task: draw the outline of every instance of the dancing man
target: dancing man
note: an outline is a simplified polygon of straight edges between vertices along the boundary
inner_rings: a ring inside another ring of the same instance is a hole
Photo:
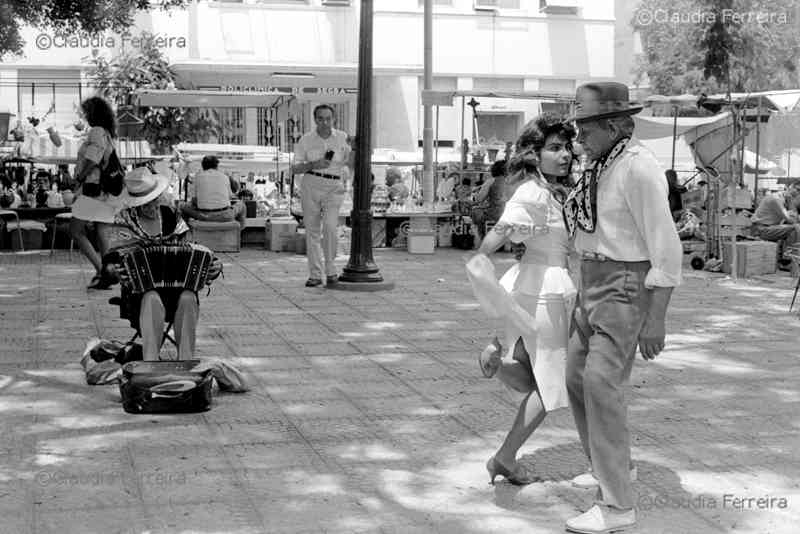
[[[570,404],[583,447],[591,463],[592,472],[578,477],[573,483],[583,486],[599,485],[597,502],[585,513],[566,522],[567,531],[591,534],[623,530],[636,524],[632,485],[635,472],[631,467],[629,435],[624,387],[630,377],[637,345],[645,360],[652,360],[664,348],[666,312],[673,288],[681,282],[682,249],[669,208],[667,186],[663,171],[652,153],[632,137],[634,126],[632,115],[643,109],[630,103],[627,87],[619,82],[585,84],[577,89],[575,119],[579,131],[578,140],[589,160],[595,162],[571,192],[564,205],[564,218],[581,259],[578,301],[573,313],[567,357],[566,378]]]

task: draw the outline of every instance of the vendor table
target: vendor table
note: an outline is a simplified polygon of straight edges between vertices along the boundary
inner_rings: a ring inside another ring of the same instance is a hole
[[[57,214],[70,212],[72,208],[68,207],[53,208],[47,207],[42,208],[18,208],[14,209],[20,219],[41,220],[49,220],[54,218]]]
[[[391,239],[388,229],[388,220],[408,219],[408,223],[402,222],[398,231],[406,233],[409,252],[413,253],[422,252],[416,247],[415,240],[417,239],[433,237],[434,244],[437,237],[441,235],[442,224],[439,222],[447,219],[449,227],[449,221],[454,215],[452,211],[440,212],[421,212],[409,211],[401,212],[388,212],[381,216],[387,220],[387,242]],[[425,253],[432,253],[433,251],[430,245],[423,246]]]

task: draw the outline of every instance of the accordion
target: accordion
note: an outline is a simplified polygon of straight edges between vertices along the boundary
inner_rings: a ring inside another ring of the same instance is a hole
[[[122,283],[123,288],[134,294],[142,294],[153,289],[170,288],[183,289],[197,292],[205,286],[208,280],[208,273],[214,257],[210,249],[197,244],[164,245],[160,244],[138,245],[119,247],[111,251],[125,276]]]

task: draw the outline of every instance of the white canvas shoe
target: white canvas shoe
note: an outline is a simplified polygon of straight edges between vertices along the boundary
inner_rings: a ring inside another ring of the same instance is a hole
[[[599,483],[591,470],[573,478],[571,482],[574,487],[583,488],[592,488],[598,486]],[[633,482],[637,481],[638,473],[636,466],[633,466],[630,471],[630,480]]]
[[[607,534],[622,531],[636,525],[636,513],[634,509],[626,511],[619,511],[607,506],[603,506],[595,504],[587,512],[566,521],[566,531],[581,534]]]

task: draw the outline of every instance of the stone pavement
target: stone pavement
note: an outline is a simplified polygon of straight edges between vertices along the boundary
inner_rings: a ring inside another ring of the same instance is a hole
[[[505,482],[490,487],[484,466],[513,420],[516,407],[497,381],[481,379],[475,358],[495,330],[477,307],[465,279],[462,251],[439,249],[434,256],[412,256],[402,251],[376,250],[374,254],[385,278],[396,282],[395,290],[379,293],[355,293],[305,288],[305,257],[250,249],[224,256],[225,275],[202,300],[198,355],[224,357],[248,373],[254,389],[247,394],[219,394],[212,409],[203,414],[157,416],[124,414],[116,386],[86,386],[78,361],[89,336],[126,340],[132,331],[106,300],[117,291],[85,291],[91,269],[76,253],[0,253],[0,534],[57,533],[404,533],[563,532],[563,521],[590,506],[594,492],[571,487],[569,479],[587,468],[568,410],[552,413],[521,452],[522,458],[543,480],[520,489]],[[787,313],[793,281],[785,274],[735,283],[721,275],[688,271],[669,312],[667,349],[653,364],[637,360],[629,395],[634,458],[639,467],[639,533],[796,532],[800,521],[800,405],[797,315]],[[498,265],[508,267],[511,256],[499,255]]]

